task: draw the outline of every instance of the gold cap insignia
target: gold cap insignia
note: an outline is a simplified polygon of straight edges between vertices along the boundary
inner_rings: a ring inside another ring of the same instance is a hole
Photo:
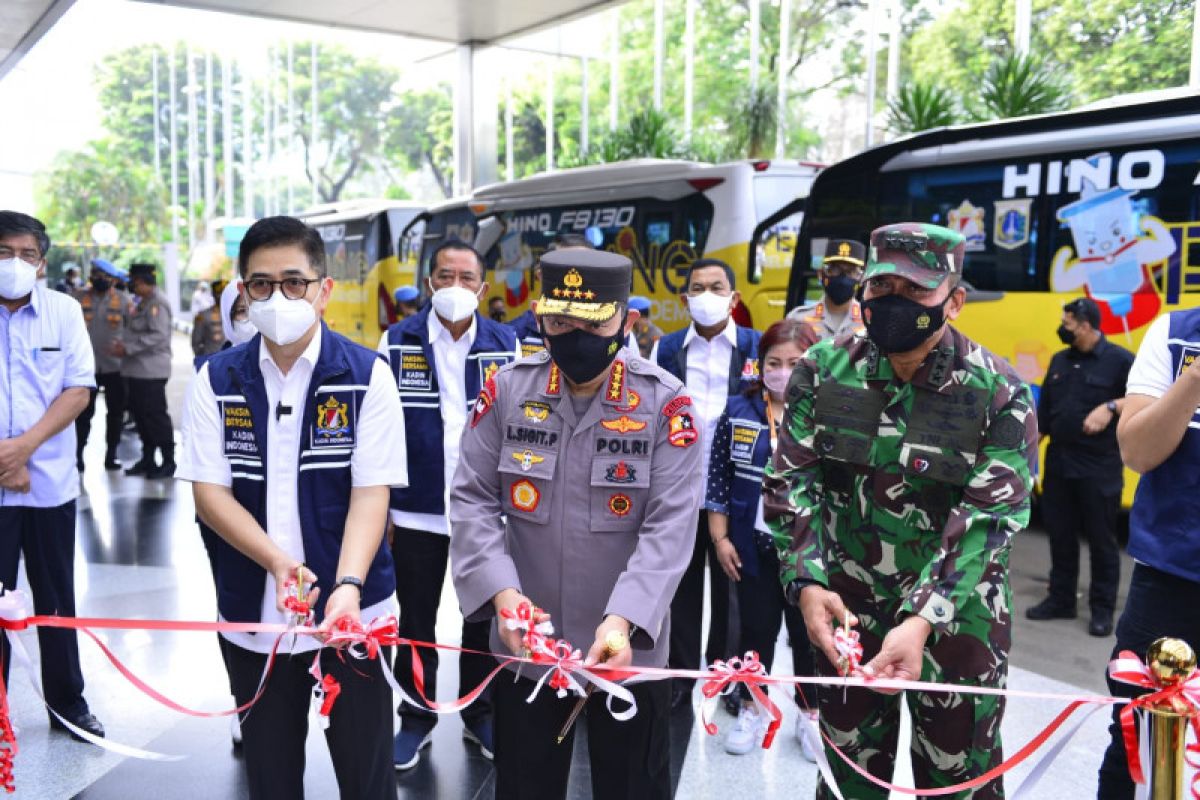
[[[571,268],[564,276],[562,280],[564,285],[573,289],[582,287],[583,283],[583,278],[577,270]]]

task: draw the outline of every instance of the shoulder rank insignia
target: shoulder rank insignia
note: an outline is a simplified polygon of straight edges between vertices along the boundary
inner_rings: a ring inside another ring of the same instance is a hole
[[[471,421],[471,428],[476,427],[481,419],[485,416],[495,403],[496,395],[496,386],[493,378],[489,378],[480,392],[473,409],[473,413]]]

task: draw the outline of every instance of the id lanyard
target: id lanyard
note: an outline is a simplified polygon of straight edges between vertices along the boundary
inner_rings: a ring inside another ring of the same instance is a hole
[[[771,398],[769,392],[764,391],[764,395],[766,403],[768,420],[770,429],[770,434],[771,452],[773,456],[776,449],[777,441],[777,433]]]

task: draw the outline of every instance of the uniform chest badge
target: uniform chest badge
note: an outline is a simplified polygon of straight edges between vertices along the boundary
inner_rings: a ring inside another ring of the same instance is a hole
[[[331,395],[326,402],[318,407],[316,429],[317,435],[323,437],[330,437],[342,435],[349,431],[347,403],[339,401]]]
[[[529,449],[512,453],[512,458],[520,463],[522,471],[528,472],[535,465],[543,462],[546,458],[536,455]]]
[[[607,505],[610,512],[617,516],[623,517],[629,514],[632,509],[632,502],[628,495],[621,493],[616,493],[609,497]]]
[[[617,406],[615,410],[622,412],[632,412],[640,406],[641,399],[640,395],[632,389],[626,389],[626,392],[628,404],[625,406]]]
[[[918,473],[922,474],[928,471],[931,465],[927,459],[921,458],[915,458],[911,461],[914,470]]]
[[[636,473],[635,468],[628,466],[625,461],[620,461],[616,464],[606,468],[606,481],[614,483],[633,483],[636,479]]]
[[[687,412],[681,412],[671,417],[669,423],[668,443],[677,447],[687,447],[693,444],[698,438],[698,433],[695,428],[692,415]]]
[[[523,413],[526,419],[536,423],[544,422],[548,417],[551,409],[548,404],[532,401],[528,401],[522,404]]]
[[[510,491],[510,498],[513,506],[518,510],[525,512],[531,512],[537,509],[540,502],[540,492],[529,480],[519,480],[512,485]]]
[[[600,425],[607,430],[623,434],[642,431],[646,428],[648,423],[643,421],[634,420],[626,415],[623,415],[617,419],[607,420],[601,420]]]

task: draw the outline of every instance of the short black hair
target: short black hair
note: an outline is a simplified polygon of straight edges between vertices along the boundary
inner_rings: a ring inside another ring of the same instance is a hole
[[[572,232],[559,233],[547,249],[548,252],[567,248],[578,248],[595,249],[593,245],[585,235]]]
[[[1071,314],[1077,321],[1086,322],[1094,329],[1100,330],[1101,314],[1098,304],[1093,300],[1087,297],[1080,297],[1064,305],[1063,311]]]
[[[246,232],[239,246],[238,261],[238,271],[241,278],[246,276],[250,256],[259,249],[297,245],[304,251],[310,265],[321,278],[325,277],[327,272],[325,244],[318,232],[296,218],[285,216],[265,217],[254,223]]]
[[[5,237],[25,235],[33,235],[37,240],[42,257],[45,258],[51,246],[51,241],[44,224],[39,220],[31,216],[15,211],[4,210],[0,212],[0,237]]]
[[[685,278],[685,292],[691,280],[693,271],[700,269],[718,267],[724,271],[729,282],[731,290],[736,290],[736,280],[734,272],[730,266],[725,262],[719,259],[713,258],[701,258],[689,264]]]
[[[484,279],[486,268],[484,258],[474,247],[459,239],[449,239],[436,247],[432,252],[429,263],[429,273],[432,274],[437,269],[439,256],[445,251],[458,251],[469,252],[474,256],[480,271],[480,281]]]

